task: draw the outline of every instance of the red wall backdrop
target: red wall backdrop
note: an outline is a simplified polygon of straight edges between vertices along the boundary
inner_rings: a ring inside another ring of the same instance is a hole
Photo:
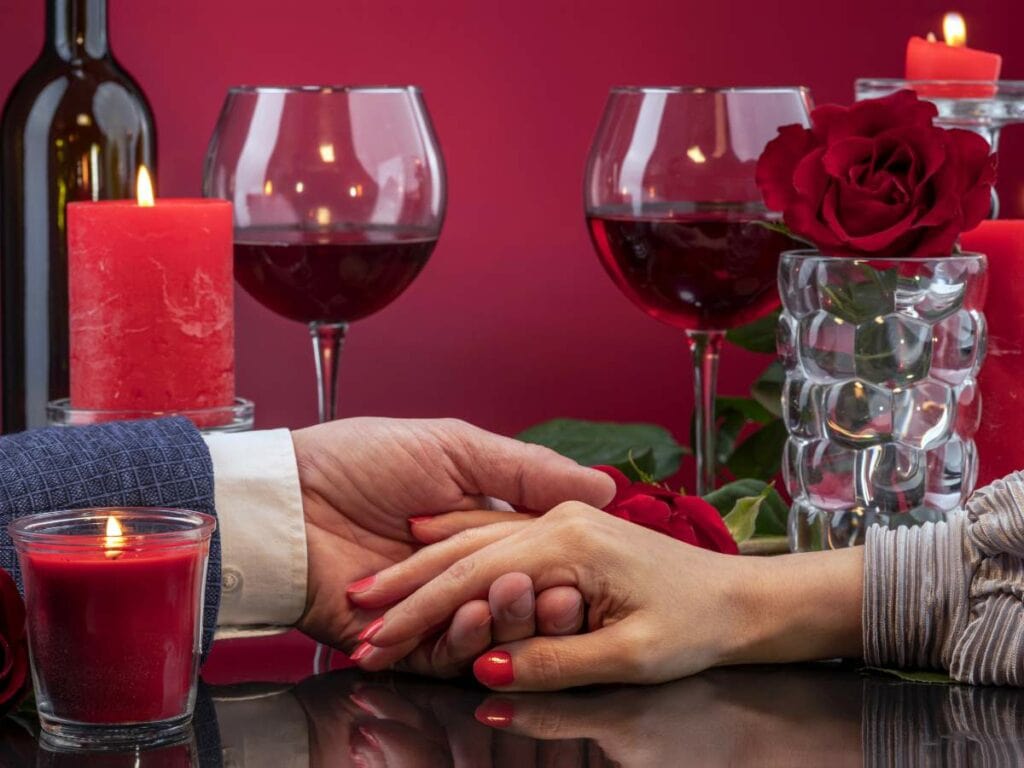
[[[446,157],[450,186],[447,223],[432,261],[412,288],[388,310],[353,327],[343,358],[342,415],[457,416],[506,433],[554,416],[653,421],[685,436],[692,382],[685,344],[677,332],[640,314],[615,289],[593,255],[582,217],[581,178],[586,153],[610,84],[805,84],[819,101],[850,101],[855,76],[899,76],[907,35],[939,30],[944,3],[880,0],[852,2],[715,0],[523,0],[513,3],[474,0],[110,0],[111,37],[116,54],[149,94],[158,122],[161,195],[197,195],[204,151],[226,88],[236,83],[416,83],[423,87]],[[256,400],[261,426],[299,426],[315,420],[312,355],[305,328],[273,316],[240,293],[238,305],[238,393]],[[1024,78],[1024,54],[1018,40],[1024,19],[1019,0],[957,0],[968,21],[970,43],[1005,54],[1005,76]],[[0,98],[35,57],[41,43],[44,0],[0,0]],[[1006,134],[1002,188],[1005,208],[1012,213],[1024,207],[1024,133]],[[741,395],[764,360],[729,348],[722,362],[722,392]]]

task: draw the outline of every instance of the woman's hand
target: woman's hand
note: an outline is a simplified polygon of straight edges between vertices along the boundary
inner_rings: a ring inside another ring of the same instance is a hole
[[[763,661],[785,661],[860,653],[861,553],[856,550],[765,559],[721,555],[686,545],[579,503],[569,502],[531,522],[508,522],[465,531],[381,572],[370,586],[349,596],[360,606],[368,610],[394,604],[374,631],[365,635],[359,665],[366,669],[383,669],[407,654],[435,627],[444,624],[464,604],[484,598],[492,584],[505,573],[521,572],[530,577],[537,592],[556,587],[577,588],[587,604],[589,634],[560,637],[532,637],[504,645],[481,656],[473,667],[477,677],[487,685],[505,690],[548,690],[587,684],[617,682],[654,683],[692,674],[712,666]]]

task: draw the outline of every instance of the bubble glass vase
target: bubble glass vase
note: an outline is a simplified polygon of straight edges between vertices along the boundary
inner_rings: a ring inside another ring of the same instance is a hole
[[[982,413],[976,378],[984,356],[986,335],[983,308],[987,271],[983,254],[959,254],[941,258],[860,259],[826,256],[814,251],[790,251],[780,259],[779,290],[783,306],[778,328],[778,351],[786,372],[782,395],[783,416],[789,434],[783,459],[783,476],[793,502],[789,518],[790,549],[794,551],[822,550],[861,544],[869,525],[897,526],[939,520],[961,505],[973,490],[977,474],[977,457],[973,439]]]

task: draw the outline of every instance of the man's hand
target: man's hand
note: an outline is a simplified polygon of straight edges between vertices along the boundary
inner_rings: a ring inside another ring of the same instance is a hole
[[[419,549],[419,542],[445,538],[449,532],[435,529],[451,525],[463,528],[522,517],[522,512],[543,512],[563,502],[577,500],[600,507],[608,503],[614,494],[614,483],[603,473],[586,468],[545,448],[498,436],[453,419],[419,421],[360,418],[338,421],[293,432],[306,524],[309,572],[306,609],[297,627],[321,642],[350,651],[360,630],[381,612],[357,609],[348,599],[347,586],[400,561]],[[463,620],[451,628],[457,634],[486,632],[489,645],[491,626],[483,627],[486,604],[481,599]],[[549,602],[563,610],[566,600],[544,600],[543,593],[537,596],[538,623],[547,623],[542,607]],[[443,637],[438,650],[440,667],[448,667],[463,660],[446,658]],[[435,520],[411,520],[455,511],[464,513]],[[484,638],[456,638],[459,643],[480,645]],[[434,654],[420,652],[426,666]]]

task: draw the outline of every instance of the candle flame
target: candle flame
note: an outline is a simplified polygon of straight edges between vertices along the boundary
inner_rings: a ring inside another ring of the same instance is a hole
[[[155,202],[152,181],[150,174],[145,165],[140,165],[137,176],[137,201],[139,206],[148,207],[154,206]]]
[[[107,558],[114,559],[121,556],[125,541],[122,527],[116,517],[112,516],[108,516],[106,520],[104,543],[105,555]]]
[[[966,24],[964,18],[960,13],[955,12],[945,13],[943,20],[943,35],[946,45],[956,47],[965,47],[967,38],[966,33]]]

